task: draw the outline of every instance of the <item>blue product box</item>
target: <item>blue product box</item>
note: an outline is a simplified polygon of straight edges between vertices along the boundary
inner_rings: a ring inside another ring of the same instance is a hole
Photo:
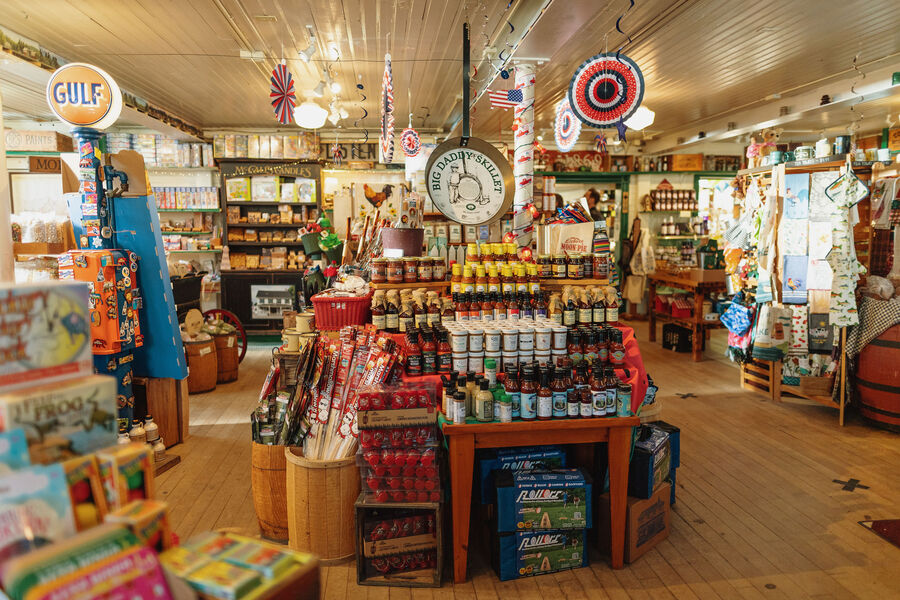
[[[496,491],[496,516],[498,532],[511,532],[538,529],[582,529],[591,527],[592,483],[590,476],[581,469],[560,469],[552,472],[516,472],[505,470],[497,471],[494,476]]]
[[[495,546],[492,555],[494,567],[499,577],[503,581],[588,566],[587,529],[555,530],[507,533],[495,534]]]
[[[643,499],[649,499],[660,485],[664,482],[670,471],[671,456],[668,432],[648,426],[644,426],[639,429],[638,438],[635,442],[634,449],[629,467],[628,496]]]
[[[680,428],[664,421],[655,421],[648,424],[651,426],[663,430],[669,434],[671,458],[671,465],[674,469],[680,467]]]
[[[13,471],[30,466],[31,463],[24,429],[20,428],[14,428],[0,434],[0,476],[5,475]]]
[[[538,446],[534,447],[504,448],[492,453],[478,461],[478,472],[481,500],[482,505],[493,503],[494,495],[491,479],[492,472],[496,470],[526,471],[537,470],[550,470],[566,466],[566,453],[560,446]]]

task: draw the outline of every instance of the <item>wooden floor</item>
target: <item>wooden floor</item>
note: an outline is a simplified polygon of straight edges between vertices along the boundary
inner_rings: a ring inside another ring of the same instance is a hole
[[[501,583],[475,548],[470,555],[470,582],[431,590],[357,586],[354,563],[323,568],[322,585],[325,598],[445,598],[486,599],[515,597],[539,600],[562,598],[819,598],[900,598],[900,550],[857,524],[864,519],[900,518],[900,436],[870,428],[851,416],[847,427],[838,428],[836,411],[823,406],[798,403],[773,404],[739,388],[737,370],[717,354],[722,342],[710,344],[707,361],[692,363],[689,354],[673,354],[647,342],[646,324],[635,324],[647,369],[659,387],[664,420],[681,427],[681,460],[670,538],[628,567],[615,572],[597,558],[589,568]],[[221,385],[215,392],[191,397],[191,439],[171,451],[182,455],[182,463],[159,478],[160,497],[170,503],[172,526],[182,538],[213,528],[258,536],[250,492],[249,416],[269,364],[269,349],[256,349],[247,354],[238,382]],[[845,491],[834,480],[856,479],[870,488]]]

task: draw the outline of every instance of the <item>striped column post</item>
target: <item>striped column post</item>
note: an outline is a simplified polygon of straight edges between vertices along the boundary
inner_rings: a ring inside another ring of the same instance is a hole
[[[534,87],[535,81],[534,66],[526,64],[516,65],[515,86],[522,91],[522,100],[515,108],[514,112],[518,125],[514,133],[514,164],[513,168],[515,183],[514,210],[514,231],[519,247],[530,245],[532,237],[533,225],[532,214],[524,208],[533,202],[534,152]]]

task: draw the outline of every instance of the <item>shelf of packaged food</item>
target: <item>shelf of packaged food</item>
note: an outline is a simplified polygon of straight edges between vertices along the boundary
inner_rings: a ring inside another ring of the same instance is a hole
[[[406,289],[426,288],[427,289],[444,289],[449,288],[451,281],[433,281],[431,282],[377,283],[371,283],[370,286],[375,290]]]
[[[242,269],[238,270],[232,269],[224,269],[220,272],[223,274],[253,274],[264,273],[287,274],[295,274],[302,275],[304,271],[301,269]]]
[[[698,214],[698,210],[652,210],[650,211],[640,211],[639,214],[661,214],[666,215],[686,217],[695,216]]]
[[[218,208],[198,208],[194,209],[178,208],[161,208],[157,207],[158,212],[173,213],[178,212],[195,213],[200,212],[204,212],[217,213],[222,211]]]
[[[161,233],[163,235],[209,235],[213,233],[212,231],[203,231],[181,230],[162,230]]]
[[[174,254],[175,253],[221,253],[223,249],[198,249],[196,250],[166,250],[166,253]]]
[[[283,246],[302,246],[303,242],[299,240],[293,241],[284,241],[286,240],[265,242],[253,241],[235,241],[229,240],[226,245],[233,246],[249,246],[260,247]]]
[[[587,287],[594,286],[599,286],[604,287],[610,285],[609,279],[598,279],[594,278],[588,279],[570,279],[540,278],[540,288],[543,290],[554,291],[558,291],[567,286]]]
[[[795,161],[791,161],[784,163],[786,172],[800,172],[808,170],[838,169],[846,164],[846,155],[832,155],[832,156]],[[773,169],[774,165],[766,165],[752,168],[742,169],[737,172],[738,176],[752,175],[765,173],[769,172]],[[869,168],[873,167],[875,163],[883,161],[852,161],[852,168]],[[886,165],[891,161],[884,161]]]
[[[228,227],[264,228],[277,228],[298,229],[305,224],[287,223],[227,223]]]
[[[242,201],[226,200],[226,206],[243,206],[247,207],[258,206],[278,206],[282,205],[291,206],[299,206],[314,207],[318,205],[315,203],[288,202],[270,201]]]

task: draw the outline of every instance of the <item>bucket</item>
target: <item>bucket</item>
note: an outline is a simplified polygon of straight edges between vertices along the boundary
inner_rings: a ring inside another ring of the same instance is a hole
[[[308,332],[313,330],[314,312],[310,311],[306,311],[298,314],[296,317],[296,330],[303,332]]]
[[[224,383],[238,380],[239,350],[236,333],[221,335],[214,335],[217,361],[217,383]]]
[[[319,246],[319,241],[321,237],[319,233],[306,233],[301,238],[301,242],[303,243],[305,255],[311,259],[317,259],[321,257],[322,252]]]
[[[283,543],[288,540],[288,530],[285,447],[259,444],[252,441],[251,464],[251,481],[253,502],[262,536],[269,540]]]
[[[344,244],[340,242],[340,244],[332,248],[325,250],[326,259],[328,263],[334,262],[338,265],[341,265],[342,259]]]
[[[383,228],[381,231],[383,247],[385,250],[392,249],[399,249],[403,251],[403,256],[413,256],[417,257],[422,255],[424,239],[424,229],[392,228]]]
[[[299,352],[301,348],[301,338],[304,332],[294,329],[286,329],[282,331],[282,340],[284,344],[284,350],[288,352]]]
[[[284,453],[287,463],[287,492],[289,548],[312,553],[324,561],[336,561],[352,558],[355,553],[355,525],[354,504],[360,492],[360,481],[359,470],[353,457],[336,460],[313,460],[303,457],[301,448],[285,448]]]
[[[189,394],[205,392],[215,389],[217,380],[217,359],[216,344],[214,339],[202,341],[189,341],[184,343],[189,372],[187,377]]]

